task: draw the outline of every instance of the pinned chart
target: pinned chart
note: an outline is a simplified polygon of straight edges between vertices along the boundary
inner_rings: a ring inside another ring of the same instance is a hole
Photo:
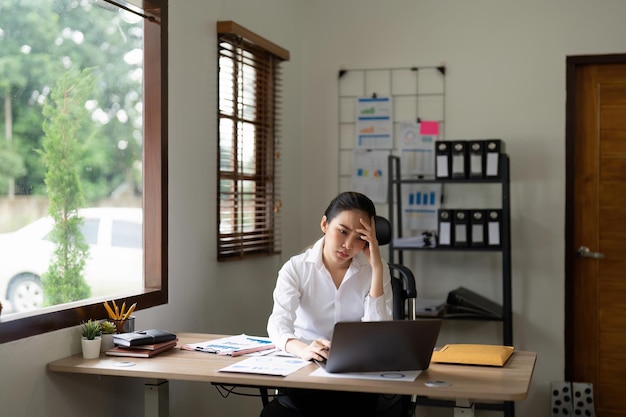
[[[357,126],[356,130],[357,134],[357,148],[378,149],[391,149],[393,146],[393,134],[392,101],[390,97],[362,97],[357,99],[356,112],[357,110]]]
[[[437,141],[439,129],[439,123],[435,121],[422,121],[418,123],[404,122],[398,124],[397,135],[402,165],[401,168],[402,174],[409,177],[433,177],[435,173],[435,142]]]
[[[387,159],[390,151],[372,150],[354,150],[352,189],[363,193],[367,195],[375,202],[385,202],[387,197],[388,182],[387,173]]]

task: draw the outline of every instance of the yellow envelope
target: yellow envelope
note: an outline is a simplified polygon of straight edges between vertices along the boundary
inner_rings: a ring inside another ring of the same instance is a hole
[[[495,366],[503,366],[514,351],[514,347],[499,345],[473,344],[447,344],[437,351],[433,352],[431,362],[448,363]]]

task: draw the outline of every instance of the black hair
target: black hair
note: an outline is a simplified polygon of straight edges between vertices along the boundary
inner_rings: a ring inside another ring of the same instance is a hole
[[[366,212],[369,217],[376,216],[376,212],[374,204],[371,199],[361,193],[352,191],[346,191],[348,192],[343,192],[338,195],[331,201],[324,214],[326,217],[326,221],[329,222],[340,213],[347,210],[360,210]]]

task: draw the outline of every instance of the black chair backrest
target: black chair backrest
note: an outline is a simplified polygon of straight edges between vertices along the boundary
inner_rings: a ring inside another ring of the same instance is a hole
[[[391,241],[391,235],[392,235],[390,222],[385,218],[380,216],[376,216],[375,219],[376,236],[379,244],[381,246],[389,244]]]
[[[410,310],[415,308],[415,300],[417,296],[415,281],[414,275],[411,270],[403,265],[389,263],[390,272],[392,276],[392,287],[394,296],[393,311],[393,317],[395,320],[407,318],[407,311],[409,309],[408,318],[415,319],[414,312],[412,315]],[[375,220],[376,234],[379,246],[388,245],[391,241],[392,234],[390,222],[386,218],[376,215]],[[407,300],[412,300],[407,309]]]

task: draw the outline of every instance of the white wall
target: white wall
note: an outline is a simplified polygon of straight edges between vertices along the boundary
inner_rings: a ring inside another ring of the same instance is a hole
[[[549,383],[563,378],[564,193],[565,56],[624,52],[626,2],[605,0],[600,8],[584,0],[520,1],[476,0],[469,2],[446,0],[322,0],[310,1],[276,0],[170,0],[170,65],[169,250],[170,304],[137,313],[138,327],[163,327],[173,331],[236,332],[264,333],[276,271],[287,257],[319,235],[319,218],[329,199],[337,192],[337,69],[447,65],[447,138],[504,138],[512,165],[512,221],[514,316],[514,340],[517,348],[538,351],[539,357],[529,399],[517,404],[517,415],[550,416]],[[283,256],[270,259],[224,264],[215,263],[215,53],[215,20],[234,20],[291,51],[291,61],[284,65],[284,107]],[[0,345],[0,414],[10,416],[139,416],[143,410],[141,382],[103,377],[47,374],[45,363],[80,351],[76,327]],[[497,298],[498,292],[497,260],[487,258],[487,268],[476,257],[463,255],[455,258],[415,259],[420,291],[444,295],[459,278],[458,269],[486,271],[485,276],[470,273],[464,284]],[[197,383],[171,382],[171,415],[257,416],[261,400],[242,397],[222,399],[213,386]],[[494,337],[494,325],[470,324],[446,323],[445,338]],[[434,263],[451,265],[435,280],[424,280],[433,274]]]
[[[625,53],[626,27],[620,22],[626,11],[626,3],[616,0],[602,2],[602,7],[583,0],[521,1],[390,0],[319,0],[304,3],[303,84],[303,111],[314,116],[303,118],[303,171],[316,174],[304,176],[303,189],[310,190],[303,198],[303,218],[318,218],[322,203],[337,191],[337,73],[340,68],[404,68],[412,66],[446,65],[446,139],[502,138],[511,159],[511,176],[514,342],[519,349],[538,351],[538,358],[529,399],[517,404],[518,415],[550,416],[550,381],[562,381],[564,377],[564,276],[565,64],[567,55]],[[443,296],[456,286],[463,285],[498,300],[502,290],[497,272],[498,261],[488,254],[416,254],[412,266],[417,276],[420,295]],[[498,329],[486,324],[445,322],[441,340],[497,342]],[[313,222],[304,228],[312,234],[318,225]],[[496,267],[491,271],[483,263]]]

